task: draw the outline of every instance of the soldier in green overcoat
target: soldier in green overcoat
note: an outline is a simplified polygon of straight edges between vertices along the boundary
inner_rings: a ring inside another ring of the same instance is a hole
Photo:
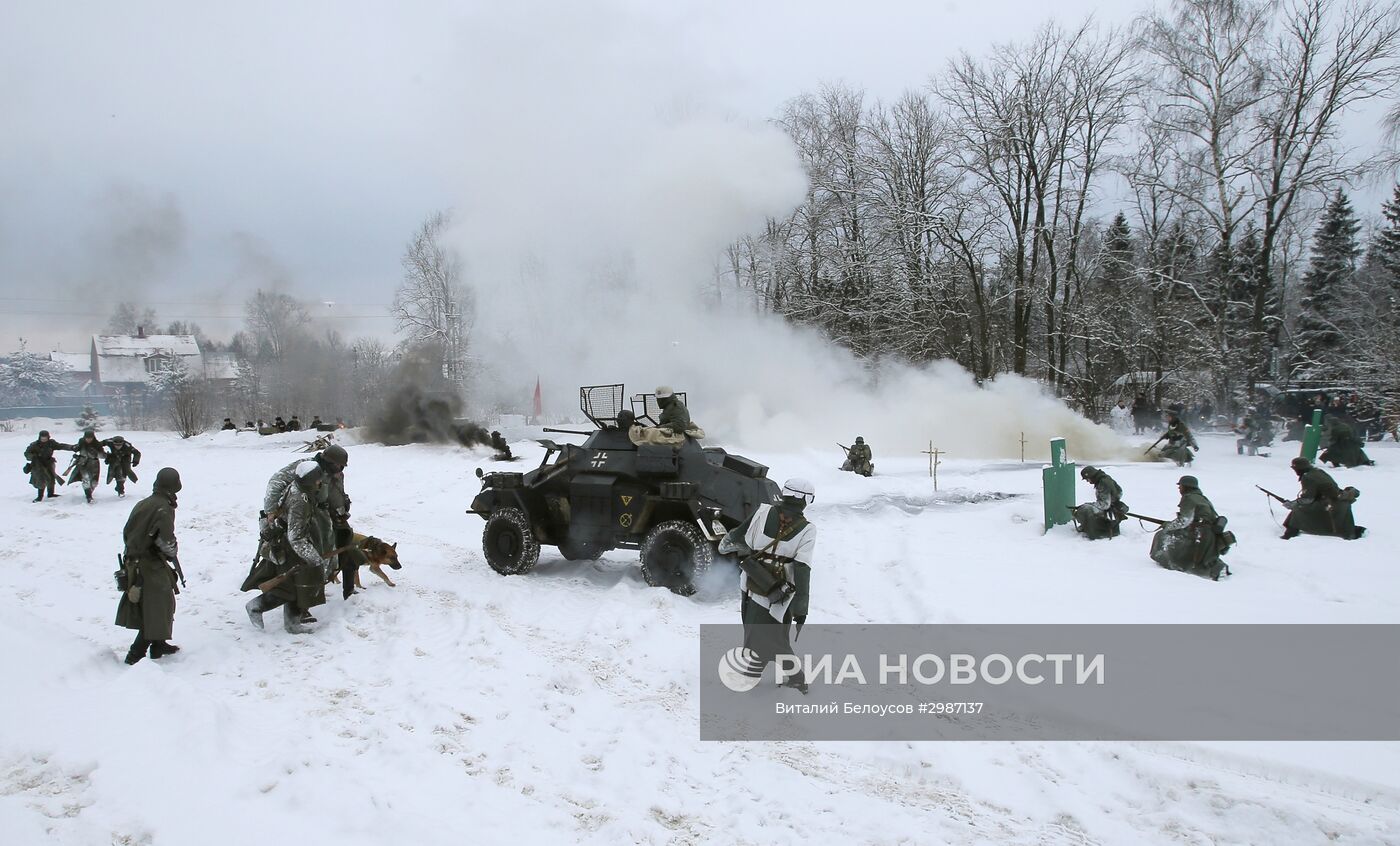
[[[1327,438],[1327,448],[1322,451],[1318,461],[1330,464],[1334,467],[1343,466],[1350,468],[1365,465],[1372,465],[1376,463],[1368,457],[1362,446],[1362,442],[1355,433],[1353,427],[1337,417],[1327,417],[1325,424],[1325,434]]]
[[[87,429],[80,440],[71,448],[75,454],[68,478],[68,484],[81,481],[86,501],[91,503],[93,499],[93,492],[100,480],[100,463],[105,456],[103,444],[96,436],[95,430]]]
[[[1300,492],[1297,498],[1287,503],[1290,512],[1285,519],[1283,539],[1290,539],[1301,533],[1342,537],[1346,539],[1356,539],[1363,535],[1366,528],[1356,526],[1351,506],[1359,496],[1359,491],[1352,486],[1342,490],[1327,472],[1315,466],[1305,458],[1297,457],[1291,461],[1292,468],[1299,477]]]
[[[1168,443],[1159,450],[1162,456],[1173,461],[1179,466],[1190,464],[1193,459],[1192,449],[1200,449],[1190,430],[1182,419],[1176,413],[1168,413],[1168,425],[1164,437]]]
[[[1234,542],[1234,534],[1224,531],[1225,519],[1220,517],[1207,497],[1200,491],[1198,480],[1193,476],[1182,476],[1177,484],[1181,496],[1177,518],[1163,524],[1155,534],[1149,556],[1162,567],[1194,573],[1218,580],[1222,572],[1230,572],[1221,557]]]
[[[125,659],[127,664],[135,664],[148,654],[154,659],[178,652],[180,648],[168,642],[172,635],[178,585],[178,546],[174,529],[174,519],[178,493],[182,487],[178,471],[168,467],[158,471],[151,495],[135,505],[123,530],[124,544],[123,567],[126,589],[120,597],[115,621],[118,626],[138,630]]]
[[[46,493],[51,499],[59,495],[55,493],[55,485],[63,481],[56,468],[55,451],[63,450],[72,451],[74,446],[54,441],[47,430],[40,430],[37,440],[26,446],[24,472],[28,474],[30,485],[36,489],[35,503],[41,501]]]

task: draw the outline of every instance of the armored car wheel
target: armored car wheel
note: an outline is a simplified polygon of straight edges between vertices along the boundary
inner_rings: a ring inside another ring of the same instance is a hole
[[[642,573],[648,584],[657,587],[665,587],[680,595],[689,596],[696,592],[695,582],[713,561],[714,551],[708,540],[702,536],[697,526],[688,521],[674,520],[661,523],[650,530],[644,539],[641,548]]]
[[[526,516],[519,508],[505,507],[493,511],[487,519],[483,535],[483,551],[489,565],[497,572],[503,575],[514,575],[529,572],[537,563],[540,552],[540,547]]]

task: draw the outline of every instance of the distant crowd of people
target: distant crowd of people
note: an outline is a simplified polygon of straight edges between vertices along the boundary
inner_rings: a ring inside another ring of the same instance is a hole
[[[332,431],[347,428],[348,424],[338,416],[332,424],[324,423],[319,415],[315,415],[309,424],[303,424],[298,415],[294,413],[288,421],[281,416],[276,416],[270,425],[260,418],[255,422],[247,421],[241,429],[254,430],[263,435],[306,430],[319,431]],[[227,417],[223,419],[222,430],[236,430],[240,429],[231,418]]]

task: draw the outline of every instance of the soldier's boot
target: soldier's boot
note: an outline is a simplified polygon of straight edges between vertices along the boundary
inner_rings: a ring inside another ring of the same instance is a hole
[[[59,496],[55,491],[54,486],[50,485],[47,491],[47,495],[49,499],[55,498]]]
[[[31,502],[38,502],[42,501],[44,494],[43,489],[39,489],[36,493],[36,497]]]
[[[283,605],[284,618],[283,622],[284,628],[288,633],[294,634],[298,634],[310,632],[312,630],[301,622],[301,613],[291,602]]]
[[[245,607],[251,623],[258,629],[264,629],[263,613],[275,608],[277,604],[269,595],[260,593],[247,603]]]
[[[86,502],[90,504],[93,502],[93,498],[91,489],[84,488],[84,494]]]
[[[149,642],[144,639],[139,632],[138,632],[124,660],[126,664],[133,665],[141,660],[145,657],[148,647]]]
[[[157,659],[180,652],[180,647],[165,641],[152,641],[149,647],[149,654],[152,659]]]
[[[117,496],[124,499],[125,493],[124,485],[118,483],[116,490]]]

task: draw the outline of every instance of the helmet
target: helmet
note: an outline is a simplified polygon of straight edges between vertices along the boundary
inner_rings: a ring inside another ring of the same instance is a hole
[[[809,480],[799,477],[793,477],[786,481],[782,490],[783,495],[803,499],[808,503],[814,502],[815,496],[815,487]]]
[[[38,434],[38,438],[46,438],[51,436],[48,430],[41,430]]]
[[[308,460],[299,463],[295,469],[298,485],[304,489],[313,488],[321,482],[324,476],[324,472],[319,463],[313,460]]]
[[[855,443],[859,444],[863,444],[864,440],[862,436],[857,436],[855,439]]]
[[[171,493],[177,493],[183,488],[178,471],[174,468],[170,467],[164,467],[157,474],[153,486],[154,490]]]
[[[1190,489],[1199,489],[1199,484],[1197,479],[1195,476],[1188,475],[1180,477],[1177,485]]]
[[[333,444],[324,450],[320,455],[323,460],[342,469],[348,466],[348,452],[341,446],[337,444]]]
[[[1096,476],[1099,471],[1094,466],[1086,466],[1082,468],[1079,475],[1083,479],[1087,481]]]
[[[115,435],[109,439],[113,442],[119,444],[125,442],[124,437],[119,435]]]
[[[616,422],[619,429],[628,429],[635,423],[635,415],[630,409],[623,409],[618,411],[616,418]]]
[[[655,389],[655,395],[658,400],[670,398],[674,396],[674,392],[669,386],[660,386]]]
[[[1292,459],[1290,463],[1291,467],[1297,472],[1304,472],[1312,468],[1312,464],[1307,458],[1299,456]]]

